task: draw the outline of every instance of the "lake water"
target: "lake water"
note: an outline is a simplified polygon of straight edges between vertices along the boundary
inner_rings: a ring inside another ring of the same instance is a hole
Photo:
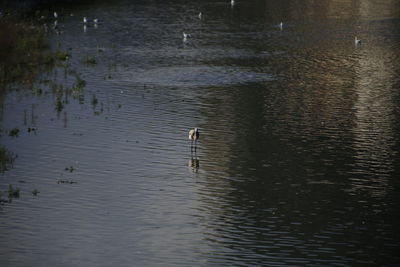
[[[48,25],[47,41],[53,50],[69,51],[69,59],[35,77],[31,90],[18,81],[2,94],[0,115],[1,143],[16,159],[0,177],[0,266],[9,266],[362,266],[398,266],[400,262],[400,179],[400,2],[396,0],[340,1],[253,1],[237,0],[233,6],[227,1],[94,1],[79,5],[40,7],[35,17],[46,16],[42,22]],[[194,126],[200,129],[200,139],[192,152],[188,132]],[[59,13],[57,35],[52,28],[54,9]],[[69,91],[80,79],[86,82],[80,92]],[[20,190],[19,197],[8,195],[9,184]],[[9,136],[14,128],[19,128],[18,136]],[[90,20],[86,27],[82,21],[84,15]],[[185,41],[182,35],[183,31],[191,35]],[[363,41],[355,45],[355,36]]]

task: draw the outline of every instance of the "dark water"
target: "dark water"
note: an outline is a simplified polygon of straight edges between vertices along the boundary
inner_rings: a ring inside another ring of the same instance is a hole
[[[4,202],[0,206],[0,266],[398,266],[400,243],[399,207],[400,203],[400,136],[400,2],[395,0],[371,1],[237,1],[233,7],[228,1],[115,1],[66,7],[57,5],[59,36],[49,27],[48,39],[52,48],[70,51],[69,59],[48,72],[41,74],[29,91],[17,83],[1,97],[1,145],[16,156],[12,167],[0,176],[0,188]],[[191,127],[199,127],[201,135],[196,152],[191,153],[187,132]],[[82,93],[59,94],[61,90],[72,87],[78,76],[87,82]],[[8,185],[20,189],[20,197],[8,197]],[[99,24],[82,25],[83,16],[99,19]],[[81,62],[88,56],[96,58],[96,65]],[[20,131],[17,138],[7,134],[16,126]],[[62,100],[63,108],[57,112],[57,97]],[[182,37],[182,31],[192,35],[185,42]],[[362,40],[361,45],[355,45],[355,36]]]

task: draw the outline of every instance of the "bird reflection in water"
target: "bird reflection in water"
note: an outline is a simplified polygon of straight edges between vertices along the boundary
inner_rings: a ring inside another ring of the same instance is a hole
[[[199,168],[199,161],[197,157],[196,150],[197,152],[197,141],[199,138],[199,132],[198,128],[194,128],[189,131],[189,135],[188,136],[191,141],[191,158],[188,165],[193,172],[197,173]]]
[[[199,169],[199,159],[197,157],[195,153],[193,157],[193,153],[189,161],[188,165],[192,172],[197,173]]]

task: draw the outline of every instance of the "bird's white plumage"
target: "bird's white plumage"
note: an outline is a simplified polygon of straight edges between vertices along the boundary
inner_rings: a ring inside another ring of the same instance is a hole
[[[197,141],[199,138],[199,133],[198,128],[193,128],[195,129],[191,129],[189,132],[189,139],[193,141]]]

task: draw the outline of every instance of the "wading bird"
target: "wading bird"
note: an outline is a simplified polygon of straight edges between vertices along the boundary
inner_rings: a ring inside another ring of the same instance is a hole
[[[86,22],[88,22],[86,17],[83,17],[83,23],[86,24],[88,23]]]
[[[355,38],[355,45],[357,45],[361,44],[361,40],[356,37]]]
[[[194,128],[189,131],[189,136],[188,136],[191,141],[191,149],[193,149],[193,141],[195,144],[194,146],[196,151],[197,141],[199,138],[199,133],[198,128]]]
[[[184,32],[182,33],[183,39],[183,41],[187,41],[187,38],[190,37],[191,37],[191,35]]]

